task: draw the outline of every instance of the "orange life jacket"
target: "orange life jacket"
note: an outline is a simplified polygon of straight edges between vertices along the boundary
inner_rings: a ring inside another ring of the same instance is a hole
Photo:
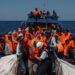
[[[25,41],[27,41],[30,34],[28,31],[25,33],[24,40]]]
[[[62,44],[58,44],[56,45],[58,49],[58,52],[64,52],[64,49]]]
[[[30,46],[32,45],[32,40],[28,40],[28,41],[27,45]]]
[[[0,44],[0,52],[3,52],[3,47],[1,43]]]
[[[65,42],[65,35],[62,31],[60,38],[59,39],[62,43],[63,45]]]
[[[68,40],[70,37],[71,33],[69,31],[66,36],[66,40]]]
[[[69,46],[74,47],[75,47],[74,40],[72,40],[69,42]]]
[[[40,14],[38,10],[37,11],[35,10],[34,9],[33,14],[36,15]]]
[[[38,55],[38,48],[34,46],[33,47],[33,42],[36,41],[36,38],[31,39],[33,40],[28,40],[29,52],[29,58],[31,59],[35,59],[35,55]]]
[[[30,48],[31,51],[29,51],[29,57],[31,60],[35,60],[35,55],[38,55],[39,53],[38,48],[31,46],[31,50]]]
[[[7,39],[8,46],[9,44],[9,48],[11,55],[14,51],[14,49],[12,41],[8,40]]]
[[[17,45],[18,43],[17,38],[18,40],[18,35],[16,35],[16,38],[12,33],[12,37],[13,43]]]
[[[59,36],[57,32],[54,32],[54,36]]]
[[[66,45],[65,43],[64,48],[64,55],[67,56],[68,56],[69,45]]]
[[[8,34],[6,34],[5,37],[5,41],[9,40],[8,39]]]
[[[46,37],[45,36],[41,36],[41,41],[44,42],[46,41]]]

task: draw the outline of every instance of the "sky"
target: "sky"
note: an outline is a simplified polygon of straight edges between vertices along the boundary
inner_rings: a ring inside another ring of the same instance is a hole
[[[38,10],[44,10],[42,9],[49,10],[52,15],[52,11],[55,10],[56,11],[58,15],[60,20],[74,20],[75,22],[75,0],[5,0],[0,0],[0,21],[22,21],[26,20],[27,16],[28,13],[36,8],[36,7],[40,9]],[[44,6],[44,1],[45,1],[45,9]]]

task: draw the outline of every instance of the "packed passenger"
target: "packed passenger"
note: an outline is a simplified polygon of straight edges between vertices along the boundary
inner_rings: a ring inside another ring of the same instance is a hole
[[[53,51],[51,49],[53,48],[51,47],[52,48],[48,47],[44,49],[44,46],[42,42],[38,42],[37,45],[38,50],[39,48],[39,52],[41,52],[41,55],[40,56],[36,55],[35,57],[40,63],[38,68],[36,72],[36,75],[43,75],[41,74],[46,75],[44,74],[52,75],[52,66],[54,58]]]
[[[29,18],[35,18],[37,20],[39,18],[47,18],[45,19],[49,18],[54,19],[58,19],[58,16],[55,10],[53,10],[52,16],[51,13],[48,11],[44,11],[46,10],[41,11],[37,8],[36,8],[28,14]]]
[[[26,67],[26,74],[28,75],[32,75],[32,72],[35,75],[37,72],[37,75],[42,75],[40,74],[48,73],[50,72],[50,73],[51,75],[50,69],[52,71],[52,63],[53,61],[52,57],[54,56],[53,53],[56,52],[58,57],[62,59],[66,59],[70,58],[70,57],[74,59],[74,56],[71,55],[74,55],[75,49],[75,38],[73,38],[71,32],[67,31],[64,31],[60,30],[57,24],[56,25],[54,24],[49,24],[47,28],[46,27],[42,27],[41,24],[36,25],[38,26],[33,25],[33,27],[28,26],[28,25],[24,28],[22,29],[21,27],[16,30],[12,31],[14,32],[8,32],[10,33],[3,35],[5,36],[4,38],[5,40],[0,39],[0,54],[2,58],[4,55],[8,55],[15,54],[17,51],[17,55],[18,57],[21,56],[22,64],[23,65],[25,65],[21,67],[25,69]],[[47,51],[49,51],[50,49],[50,56],[47,53]],[[50,71],[48,72],[47,72],[48,68],[49,70]],[[49,12],[47,12],[48,14],[49,16]],[[49,59],[48,56],[50,57]],[[50,59],[50,62],[49,60]]]
[[[5,49],[5,42],[3,38],[0,38],[0,58],[4,56],[5,54],[4,47]]]

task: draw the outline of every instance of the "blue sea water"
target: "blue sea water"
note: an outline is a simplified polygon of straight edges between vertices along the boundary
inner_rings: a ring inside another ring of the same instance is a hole
[[[12,31],[16,29],[22,25],[23,21],[0,21],[0,35],[7,33],[7,32]],[[71,33],[72,31],[72,33],[75,37],[75,21],[61,21],[62,25],[63,28],[66,29],[70,30]]]
[[[12,31],[20,27],[21,26],[23,21],[0,21],[0,35],[2,35],[9,32],[10,31]]]
[[[72,31],[73,36],[75,36],[75,21],[62,21],[61,24],[62,22],[62,26],[64,29],[68,29],[71,33]]]

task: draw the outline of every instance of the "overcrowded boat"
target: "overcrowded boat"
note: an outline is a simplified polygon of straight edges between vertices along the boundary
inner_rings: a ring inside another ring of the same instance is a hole
[[[58,17],[57,13],[53,10],[52,16],[49,11],[42,11],[37,8],[36,8],[28,14],[28,19],[23,23],[21,27],[20,27],[16,30],[11,31],[13,32],[8,32],[8,33],[2,36],[0,36],[0,75],[43,75],[75,75],[75,65],[74,67],[75,61],[75,39],[72,34],[69,30],[64,30],[61,25],[59,19],[58,21],[59,15]]]

